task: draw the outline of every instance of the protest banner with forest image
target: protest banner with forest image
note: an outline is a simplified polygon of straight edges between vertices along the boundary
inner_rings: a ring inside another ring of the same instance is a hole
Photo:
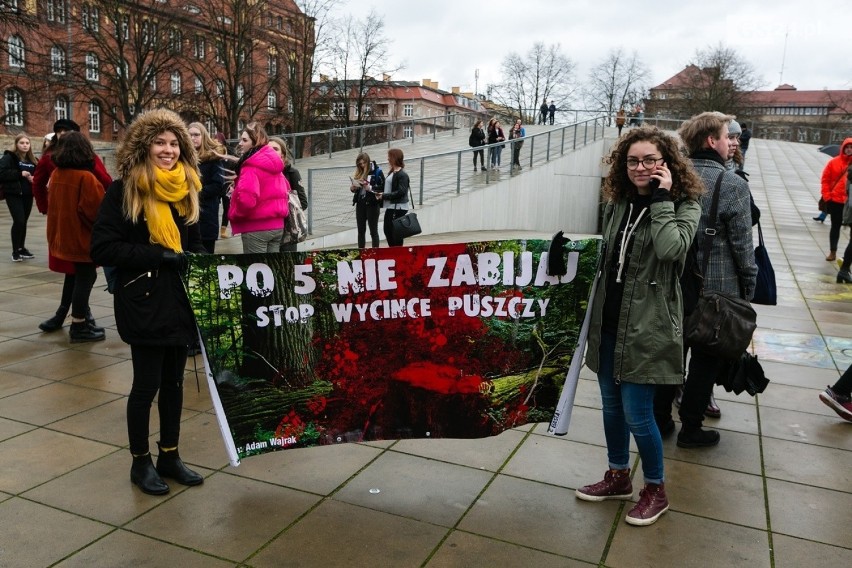
[[[572,241],[565,246],[569,273],[559,277],[546,275],[548,240],[514,240],[386,248],[325,250],[299,253],[191,256],[187,288],[203,342],[208,382],[232,464],[245,456],[283,449],[358,441],[409,438],[473,438],[490,436],[529,422],[550,422],[578,339],[598,261],[600,240]]]

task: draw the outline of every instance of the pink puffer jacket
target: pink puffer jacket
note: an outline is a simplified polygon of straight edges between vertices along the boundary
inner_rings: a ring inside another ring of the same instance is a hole
[[[283,174],[284,165],[277,153],[269,145],[264,145],[245,161],[242,165],[232,193],[228,215],[233,234],[279,229],[283,229],[285,219],[288,214],[288,197],[290,189],[289,184]]]

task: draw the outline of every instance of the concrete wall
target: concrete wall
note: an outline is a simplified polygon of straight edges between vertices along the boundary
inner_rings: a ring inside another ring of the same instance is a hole
[[[476,231],[525,230],[552,233],[562,230],[571,234],[596,234],[598,222],[601,178],[606,171],[601,162],[602,155],[614,141],[604,138],[543,165],[523,170],[521,174],[512,176],[504,171],[501,175],[504,179],[490,186],[415,209],[424,234]],[[311,239],[300,245],[299,249],[334,248],[349,246],[358,241],[355,228]],[[378,230],[382,230],[382,217],[380,217]],[[417,243],[416,237],[405,242]]]

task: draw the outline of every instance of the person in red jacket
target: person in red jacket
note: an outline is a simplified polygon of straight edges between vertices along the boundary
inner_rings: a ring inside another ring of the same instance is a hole
[[[852,161],[852,137],[845,139],[841,145],[839,154],[828,162],[822,173],[821,182],[821,195],[826,204],[826,208],[831,222],[831,226],[829,235],[830,251],[826,261],[835,261],[837,248],[842,222],[843,208],[847,198],[846,184],[848,167]]]
[[[95,154],[90,142],[80,132],[72,132],[63,136],[51,157],[57,167],[51,176],[50,183],[53,196],[47,219],[47,240],[51,255],[64,261],[73,263],[75,272],[72,300],[70,336],[71,343],[98,341],[105,339],[104,329],[91,326],[87,320],[91,290],[96,279],[96,269],[89,252],[93,227],[105,190],[91,170]]]
[[[46,216],[48,210],[48,182],[56,166],[52,160],[51,155],[59,139],[68,132],[79,132],[81,127],[75,122],[68,119],[60,119],[55,122],[53,128],[54,134],[49,144],[44,150],[36,166],[32,179],[32,191],[38,211]],[[48,266],[51,271],[65,274],[60,305],[53,316],[38,325],[43,332],[52,332],[61,329],[71,307],[75,273],[73,263],[56,258],[48,253]],[[95,153],[92,172],[105,190],[113,182],[100,158]],[[89,313],[86,318],[90,325],[98,329],[104,329],[97,326],[93,316]]]

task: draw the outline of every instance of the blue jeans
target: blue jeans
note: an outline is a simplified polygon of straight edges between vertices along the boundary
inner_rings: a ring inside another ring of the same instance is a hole
[[[492,167],[499,167],[501,164],[501,157],[502,149],[501,145],[496,147],[492,148],[492,152],[490,161]]]
[[[641,384],[616,381],[613,375],[614,364],[615,336],[602,331],[600,350],[600,367],[598,373],[598,379],[602,397],[604,430],[606,439],[609,464],[610,469],[626,469],[630,466],[629,445],[630,434],[632,433],[637,445],[642,462],[645,483],[658,484],[664,482],[663,449],[661,435],[654,419],[654,397],[656,388],[655,384]]]

